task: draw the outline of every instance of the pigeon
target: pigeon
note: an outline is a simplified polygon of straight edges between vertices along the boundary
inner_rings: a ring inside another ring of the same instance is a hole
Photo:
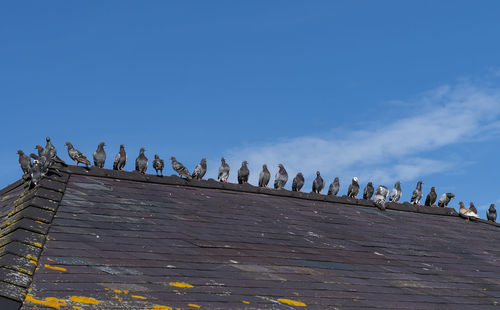
[[[302,173],[300,171],[294,178],[292,184],[292,191],[296,191],[300,192],[302,187],[303,187],[304,183],[304,177]]]
[[[106,158],[106,154],[104,150],[104,146],[106,146],[104,142],[100,142],[98,146],[96,151],[93,153],[93,157],[94,165],[99,168],[103,168],[105,163]]]
[[[479,218],[479,216],[477,214],[470,210],[465,207],[463,202],[461,200],[459,203],[460,206],[459,213],[460,216],[467,219],[468,220],[471,218]]]
[[[377,208],[381,210],[385,210],[386,208],[386,201],[388,194],[389,196],[389,192],[388,188],[382,185],[376,189],[375,194],[373,200]]]
[[[473,202],[470,202],[470,205],[469,210],[477,214],[477,210]]]
[[[242,162],[242,165],[238,171],[238,178],[237,176],[238,182],[239,184],[243,184],[248,183],[249,173],[250,173],[248,168],[247,166],[248,162],[246,160]]]
[[[115,156],[113,166],[113,170],[123,170],[123,169],[126,164],[128,157],[125,151],[124,146],[125,145],[121,144],[119,153]]]
[[[412,194],[412,196],[410,202],[411,203],[416,205],[420,204],[420,201],[423,195],[422,191],[422,187],[423,181],[419,180],[417,183],[416,187]]]
[[[368,183],[364,189],[363,194],[363,199],[370,200],[374,193],[374,188],[372,182],[368,182]]]
[[[335,197],[338,193],[340,188],[339,178],[337,177],[335,177],[334,181],[330,184],[329,189],[327,194],[330,195],[335,195]]]
[[[143,174],[145,174],[147,170],[148,166],[148,158],[145,156],[144,151],[145,153],[145,148],[142,147],[138,156],[136,159],[135,166],[135,170],[140,173]]]
[[[426,198],[425,202],[425,206],[433,206],[436,201],[437,197],[437,195],[435,191],[435,187],[431,187],[431,189],[429,193]]]
[[[45,175],[48,171],[50,164],[50,160],[46,154],[45,149],[40,145],[36,145],[35,148],[38,152],[38,156],[34,156],[34,154],[30,154],[30,155],[33,159],[37,159],[39,164],[42,175]]]
[[[402,194],[401,185],[400,181],[397,181],[394,186],[394,187],[391,192],[389,199],[389,201],[395,202],[398,203],[399,199],[400,199]]]
[[[356,198],[357,200],[357,197],[356,197],[359,192],[359,188],[358,179],[357,177],[353,177],[352,182],[349,186],[347,196],[352,198]]]
[[[171,162],[173,170],[177,172],[180,176],[183,176],[187,178],[187,179],[191,179],[191,176],[188,170],[182,163],[178,162],[174,156],[171,156]]]
[[[17,153],[19,156],[19,163],[23,172],[24,175],[30,174],[32,163],[31,165],[31,160],[29,156],[25,155],[25,154],[22,150],[18,150]]]
[[[162,177],[163,175],[163,173],[162,173],[164,166],[164,160],[160,158],[158,154],[155,154],[154,159],[152,164],[154,169],[155,169],[157,177],[158,176],[158,172],[159,170]]]
[[[312,192],[320,194],[324,187],[324,181],[322,177],[321,178],[320,173],[321,172],[317,171],[315,180],[313,181],[312,188]]]
[[[455,197],[456,196],[452,193],[444,193],[440,198],[438,202],[438,207],[447,207],[451,199]]]
[[[42,177],[41,166],[38,160],[36,158],[33,162],[33,164],[30,173],[31,178],[30,183],[30,188],[37,187]]]
[[[200,162],[195,168],[193,172],[192,177],[194,179],[201,180],[206,173],[207,169],[207,165],[206,158],[202,158]]]
[[[230,167],[229,166],[226,162],[224,157],[222,157],[221,160],[221,166],[219,167],[218,174],[218,181],[226,183],[229,176],[230,171]]]
[[[270,173],[268,169],[266,164],[263,164],[263,170],[260,172],[259,177],[259,181],[258,186],[261,187],[266,187],[267,189],[267,186],[270,180]]]
[[[277,172],[275,176],[274,187],[276,189],[283,189],[288,180],[288,176],[287,172],[282,164],[279,164],[278,167],[279,167],[279,171]]]
[[[495,222],[496,222],[497,214],[495,207],[495,204],[490,204],[490,206],[488,210],[486,212],[488,221]]]
[[[57,155],[57,151],[55,147],[51,142],[50,137],[46,137],[46,145],[44,151],[45,151],[45,155],[50,159],[53,160],[55,159]]]
[[[68,154],[71,159],[75,161],[75,165],[78,165],[78,163],[82,163],[86,165],[87,167],[92,164],[91,163],[86,157],[86,156],[82,154],[79,150],[75,149],[71,143],[70,142],[66,142],[65,145],[67,146],[68,150]]]

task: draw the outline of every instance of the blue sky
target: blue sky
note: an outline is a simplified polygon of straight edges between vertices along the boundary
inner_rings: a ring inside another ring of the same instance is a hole
[[[51,2],[0,2],[0,94],[3,140],[0,156],[0,188],[21,177],[16,152],[19,148],[31,153],[35,144],[43,144],[45,136],[51,137],[63,159],[69,160],[64,143],[70,141],[90,158],[98,143],[105,140],[108,158],[113,158],[122,142],[132,160],[125,167],[130,170],[141,146],[151,159],[156,152],[166,160],[173,154],[191,170],[202,156],[209,161],[209,177],[214,177],[221,156],[226,156],[232,168],[230,180],[234,181],[241,160],[248,159],[253,183],[263,163],[267,163],[274,175],[280,162],[284,164],[291,178],[300,170],[306,175],[305,189],[309,191],[315,170],[320,170],[328,184],[336,176],[341,177],[341,192],[345,192],[351,177],[358,176],[363,187],[368,180],[391,187],[398,178],[403,182],[403,197],[408,200],[418,178],[424,181],[424,194],[435,185],[439,194],[452,191],[457,195],[451,206],[457,207],[459,201],[474,201],[482,218],[489,203],[500,202],[497,181],[498,155],[500,148],[500,34],[499,1],[407,1],[121,1]],[[173,173],[169,164],[166,174]]]

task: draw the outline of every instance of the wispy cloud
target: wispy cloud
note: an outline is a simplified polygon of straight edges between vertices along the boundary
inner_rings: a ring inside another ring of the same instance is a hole
[[[484,139],[488,133],[498,131],[500,110],[500,89],[482,88],[467,84],[452,86],[444,86],[421,95],[418,99],[405,102],[403,111],[408,115],[390,123],[385,119],[368,121],[366,128],[376,128],[368,130],[349,130],[344,128],[342,138],[332,137],[302,136],[269,144],[248,146],[238,149],[229,150],[227,158],[232,166],[232,176],[231,180],[235,180],[236,171],[241,161],[246,160],[250,163],[251,173],[251,183],[256,184],[261,165],[266,162],[272,171],[276,171],[277,163],[283,163],[292,178],[299,170],[311,179],[317,169],[325,176],[332,178],[337,175],[346,178],[357,176],[363,181],[372,180],[379,184],[391,184],[397,179],[404,181],[451,169],[457,164],[456,159],[429,158],[428,151],[445,150],[447,146],[475,139]],[[212,175],[216,174],[215,170],[219,163],[214,159],[211,164]]]

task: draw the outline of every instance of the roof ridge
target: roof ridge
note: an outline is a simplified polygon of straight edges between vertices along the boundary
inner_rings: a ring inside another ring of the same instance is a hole
[[[44,177],[36,188],[27,189],[29,183],[20,180],[13,183],[0,191],[4,199],[9,196],[8,193],[17,189],[22,186],[24,189],[7,203],[0,210],[0,275],[0,296],[20,303],[24,300],[35,270],[54,216],[62,199],[69,177],[68,173],[62,173],[58,176],[50,172],[48,176]],[[0,304],[5,308],[6,300],[0,300]]]

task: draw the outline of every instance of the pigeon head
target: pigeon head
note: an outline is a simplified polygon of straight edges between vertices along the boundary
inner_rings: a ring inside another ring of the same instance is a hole
[[[246,167],[248,163],[245,159],[242,163],[242,166]]]
[[[490,204],[489,210],[491,211],[495,210],[495,204]]]
[[[431,192],[435,192],[435,187],[431,187]]]
[[[303,175],[300,171],[299,173],[298,171],[297,176],[301,176],[302,178]]]
[[[17,153],[18,154],[22,156],[23,154],[24,156],[24,152],[22,150],[18,150]]]
[[[446,196],[450,199],[455,197],[456,196],[452,193],[447,193]]]
[[[334,182],[337,182],[335,183],[339,182],[339,177],[335,177]]]
[[[176,158],[173,156],[172,156],[169,158],[173,161],[176,161]]]
[[[320,171],[317,171],[316,174],[319,178],[320,175]]]
[[[459,203],[460,208],[465,208],[464,204],[461,200]]]
[[[159,155],[157,154],[155,154],[154,157],[155,159],[159,159]]]
[[[353,177],[352,181],[353,183],[357,183],[358,182],[358,178],[357,177]]]
[[[122,143],[120,146],[120,150],[124,149],[124,145]]]
[[[36,149],[39,151],[43,150],[43,147],[40,145],[36,145],[35,148]]]
[[[98,146],[102,148],[103,147],[107,145],[103,142],[101,142],[101,144],[100,142]]]
[[[73,148],[72,144],[70,142],[66,142],[65,145],[69,148]]]
[[[46,142],[50,142],[50,137],[46,137]]]
[[[145,150],[145,148],[143,147],[141,148],[140,149],[140,154],[144,154]]]
[[[226,163],[225,159],[223,156],[221,159],[221,163],[224,164]]]
[[[262,168],[265,170],[267,170],[267,165],[265,164],[263,164]]]
[[[396,181],[395,185],[394,186],[394,187],[399,188],[401,184],[401,182],[400,181]]]
[[[201,161],[201,163],[206,164],[206,160],[207,162],[206,158],[202,158]]]

